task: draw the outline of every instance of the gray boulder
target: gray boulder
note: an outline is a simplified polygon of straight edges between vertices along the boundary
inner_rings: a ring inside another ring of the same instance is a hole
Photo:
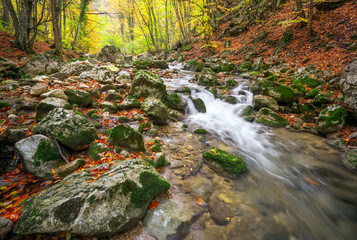
[[[16,143],[15,146],[16,149],[20,155],[23,163],[24,168],[29,172],[40,178],[48,178],[52,176],[51,169],[54,169],[65,163],[61,157],[58,149],[55,142],[47,137],[43,135],[37,134],[24,139]]]
[[[343,91],[345,99],[345,102],[351,107],[357,117],[357,59],[356,59],[346,67],[346,68],[341,75],[341,77],[339,83],[342,91]]]
[[[63,99],[63,100],[68,101],[68,97],[64,92],[63,90],[59,89],[55,89],[53,90],[52,90],[48,92],[44,93],[40,95],[40,98],[47,98],[51,97]]]
[[[147,71],[138,71],[135,76],[132,83],[131,88],[128,94],[132,96],[137,98],[141,98],[154,97],[158,99],[163,100],[166,98],[167,94],[166,89],[166,85],[162,82],[164,81],[155,75]]]
[[[141,105],[141,103],[134,97],[127,95],[123,101],[118,105],[118,109],[121,110],[125,110],[133,108],[139,108]]]
[[[316,128],[319,133],[326,134],[337,131],[343,127],[344,126],[347,113],[346,109],[344,107],[337,105],[331,105],[321,111],[316,121]]]
[[[62,99],[53,97],[48,97],[50,98],[46,98],[36,105],[36,120],[37,122],[41,120],[44,117],[52,110],[56,108],[62,108],[70,110],[72,107],[68,102]]]
[[[147,117],[148,117],[155,123],[153,124],[162,125],[168,124],[167,123],[169,115],[168,110],[165,104],[160,101],[161,100],[154,98],[150,97],[146,99],[145,100],[141,105],[141,109]]]
[[[94,66],[92,63],[87,60],[85,61],[81,61],[69,62],[65,64],[62,68],[60,72],[67,75],[68,76],[77,76],[84,72],[91,70]]]
[[[0,217],[0,238],[2,239],[11,231],[13,226],[13,222],[10,220],[6,218]]]
[[[100,237],[106,237],[135,227],[143,216],[150,201],[157,195],[165,192],[170,188],[170,184],[161,177],[154,168],[149,166],[140,160],[131,159],[123,161],[117,161],[110,165],[106,164],[98,165],[91,169],[86,169],[80,172],[71,174],[55,185],[47,189],[35,196],[25,201],[21,216],[15,226],[14,232],[18,234],[69,232],[83,236]],[[99,179],[94,180],[90,173],[96,169],[102,171],[107,168],[108,170],[102,173]]]
[[[117,81],[122,84],[127,84],[131,83],[131,80],[130,73],[124,70],[123,70],[119,72],[117,78],[116,76],[116,81]]]
[[[51,55],[47,53],[40,53],[42,54],[35,55],[23,66],[21,70],[22,72],[30,77],[35,77],[36,75],[43,74],[51,74],[59,71],[64,63],[62,59],[58,58],[57,56]]]
[[[71,148],[75,150],[81,150],[87,148],[94,140],[98,138],[98,134],[97,130],[94,125],[90,124],[86,118],[82,114],[77,111],[68,110],[61,108],[56,108],[49,112],[36,126],[34,130],[36,134],[37,133],[43,134],[54,138],[64,145]]]
[[[213,86],[217,85],[217,77],[215,73],[212,69],[208,68],[204,68],[200,74],[197,79],[197,83],[198,85],[209,86]]]
[[[115,146],[123,148],[130,151],[141,152],[145,152],[146,149],[145,149],[143,137],[140,133],[129,126],[122,124],[120,124],[111,129],[110,134],[108,138],[108,144],[112,146],[114,145]]]
[[[103,67],[104,68],[98,67],[100,68],[96,67],[98,68],[94,68],[89,71],[83,72],[80,74],[80,78],[85,79],[89,78],[98,81],[99,83],[106,84],[112,84],[114,81],[114,75],[112,71],[107,68]]]
[[[352,171],[357,172],[357,148],[350,148],[345,152],[344,157],[342,161],[345,166]]]
[[[104,62],[119,63],[123,63],[124,61],[124,57],[119,48],[114,46],[106,45],[100,51],[97,58],[100,61]]]
[[[39,83],[37,84],[30,89],[30,95],[33,96],[39,96],[47,91],[47,86],[44,84]]]
[[[92,102],[92,95],[89,93],[85,91],[80,90],[76,90],[69,89],[64,91],[64,93],[68,96],[69,100],[68,98],[69,103],[79,105],[77,106],[84,107],[88,107]]]
[[[147,232],[154,237],[159,240],[167,240],[165,239],[175,240],[184,239],[190,229],[190,227],[199,217],[203,213],[203,209],[198,206],[191,201],[184,201],[184,199],[169,199],[160,201],[159,205],[153,210],[148,210],[148,211],[143,221],[143,223]]]
[[[254,108],[255,110],[259,110],[264,107],[266,107],[274,111],[279,111],[279,106],[276,100],[273,98],[262,95],[255,95],[254,98],[254,104],[255,102]]]

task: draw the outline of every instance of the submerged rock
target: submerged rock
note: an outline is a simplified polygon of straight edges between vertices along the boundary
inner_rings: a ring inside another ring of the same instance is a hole
[[[198,111],[198,112],[202,113],[206,113],[206,106],[202,99],[201,98],[197,98],[193,100],[193,102],[195,106]]]
[[[174,239],[184,239],[189,231],[190,227],[198,218],[203,212],[203,209],[199,207],[192,202],[185,202],[180,199],[166,199],[168,200],[161,201],[157,207],[153,210],[149,210],[146,215],[144,219],[143,223],[147,232],[154,237],[159,240]]]
[[[264,108],[266,107],[260,109],[255,118],[257,122],[268,126],[275,127],[284,127],[288,125],[289,125],[289,121],[277,113],[268,108]]]
[[[97,130],[94,125],[90,124],[86,118],[82,114],[77,111],[72,111],[61,108],[57,108],[49,112],[47,116],[40,121],[35,128],[35,132],[43,134],[54,138],[64,145],[71,148],[75,150],[81,150],[87,148],[94,140],[98,138],[98,134]]]
[[[164,81],[155,75],[147,71],[138,71],[135,76],[132,83],[131,88],[128,94],[128,95],[132,96],[136,98],[142,98],[153,97],[158,99],[163,100],[166,98],[167,94],[166,89],[166,85],[162,82]]]
[[[167,123],[169,116],[168,110],[165,104],[160,101],[160,100],[155,98],[149,97],[142,104],[141,109],[147,117],[148,116],[155,124],[159,125],[163,125],[167,124]]]
[[[245,162],[241,158],[230,153],[222,150],[215,147],[212,147],[211,149],[206,152],[202,155],[203,157],[206,161],[208,163],[215,168],[234,175],[239,175],[247,171],[245,164]]]
[[[321,111],[317,119],[316,124],[316,128],[319,133],[326,134],[337,131],[343,127],[344,126],[347,113],[346,109],[344,107],[337,105],[330,105],[325,109]]]
[[[109,145],[124,148],[130,151],[143,152],[146,150],[144,144],[143,136],[140,133],[129,126],[122,124],[120,124],[111,129],[110,132],[108,139],[108,143]]]
[[[148,166],[140,160],[132,159],[131,160],[117,161],[110,165],[106,164],[99,165],[91,169],[86,169],[80,172],[71,174],[55,185],[45,190],[37,195],[26,200],[20,217],[14,228],[14,232],[18,234],[69,232],[83,236],[100,237],[106,237],[135,227],[143,216],[150,201],[157,195],[165,192],[170,188],[170,184],[161,177],[154,168]],[[99,179],[93,181],[91,174],[94,171],[102,171],[106,169],[101,175]]]
[[[65,163],[60,154],[55,142],[43,135],[37,134],[24,139],[20,141],[15,144],[16,149],[19,153],[23,162],[24,168],[29,172],[40,178],[48,178],[52,176],[51,169],[54,169]]]

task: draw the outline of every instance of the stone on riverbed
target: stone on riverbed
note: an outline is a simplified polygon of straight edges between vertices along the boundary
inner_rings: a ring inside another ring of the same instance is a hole
[[[212,69],[208,68],[204,68],[201,73],[198,77],[197,79],[197,83],[198,85],[209,86],[213,86],[217,85],[217,78],[216,74]]]
[[[63,108],[68,110],[72,109],[72,106],[66,101],[60,98],[50,97],[49,98],[45,98],[44,100],[37,104],[36,109],[36,121],[38,122],[42,120],[50,111],[56,108]]]
[[[343,127],[344,126],[347,113],[346,109],[344,107],[337,105],[330,105],[325,109],[321,111],[316,122],[316,128],[319,133],[326,134],[337,131]]]
[[[260,109],[255,118],[257,122],[271,127],[284,127],[288,125],[289,125],[289,121],[277,113],[268,108],[264,108],[266,107]]]
[[[159,125],[166,125],[169,117],[169,113],[167,108],[165,104],[160,101],[160,100],[155,98],[149,97],[142,104],[141,109],[145,114],[147,116],[156,124]]]
[[[98,165],[91,169],[86,169],[80,172],[71,174],[55,185],[45,190],[37,195],[26,200],[20,217],[14,228],[14,232],[18,234],[69,232],[83,236],[100,237],[106,237],[135,227],[143,216],[149,203],[156,195],[164,193],[170,188],[170,184],[161,177],[154,168],[145,164],[142,160],[131,159],[123,161],[117,161],[110,165],[106,164]],[[93,181],[91,172],[99,171],[103,172],[99,179]]]
[[[94,125],[90,124],[88,121],[80,112],[76,111],[67,110],[62,108],[56,108],[47,114],[36,126],[34,130],[35,133],[40,133],[54,138],[64,145],[71,148],[75,150],[81,150],[87,148],[94,140],[98,138],[98,134],[97,130]]]
[[[155,75],[147,71],[138,71],[135,76],[132,83],[130,91],[129,91],[128,95],[132,96],[136,98],[142,98],[153,97],[158,99],[163,100],[167,97],[166,86],[163,82],[164,81]]]
[[[51,169],[54,169],[65,163],[60,154],[55,142],[43,135],[39,134],[31,136],[20,141],[15,144],[16,149],[19,153],[23,162],[24,168],[29,172],[40,178],[48,178],[52,176]]]
[[[184,239],[188,232],[192,223],[194,223],[203,212],[203,209],[191,202],[186,201],[182,201],[182,199],[166,199],[168,200],[161,201],[157,207],[153,210],[148,210],[148,211],[144,219],[143,223],[147,232],[154,237],[159,240],[174,239]]]
[[[203,154],[203,157],[206,161],[209,164],[214,168],[220,170],[222,170],[227,173],[234,175],[239,175],[247,171],[245,164],[245,162],[241,158],[230,153],[222,150],[215,147],[212,147],[211,149]]]
[[[123,148],[130,151],[143,152],[146,150],[144,144],[143,136],[140,133],[129,126],[122,124],[120,124],[111,129],[110,132],[108,139],[108,142],[110,146],[115,146]]]

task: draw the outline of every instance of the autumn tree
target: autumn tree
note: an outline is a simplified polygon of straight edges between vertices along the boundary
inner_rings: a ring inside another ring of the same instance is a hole
[[[77,28],[74,40],[72,44],[72,50],[75,50],[76,44],[77,46],[78,39],[80,32],[81,27],[83,22],[85,18],[86,12],[88,11],[89,3],[90,5],[90,0],[81,0],[80,10],[80,14],[79,16]]]

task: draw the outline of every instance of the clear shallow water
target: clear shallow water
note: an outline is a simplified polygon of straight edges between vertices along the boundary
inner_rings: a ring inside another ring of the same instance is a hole
[[[283,129],[271,129],[255,123],[249,123],[238,116],[247,105],[253,104],[253,97],[243,79],[237,79],[241,84],[230,93],[238,98],[238,103],[233,105],[214,98],[212,94],[203,88],[192,83],[193,74],[185,74],[177,79],[164,79],[169,90],[185,87],[189,87],[193,90],[191,96],[195,98],[199,97],[206,103],[207,113],[198,113],[190,99],[189,99],[187,111],[188,116],[187,123],[192,126],[199,126],[211,132],[210,144],[224,146],[230,151],[243,157],[249,169],[249,173],[233,181],[233,185],[219,191],[225,193],[229,192],[240,196],[241,208],[238,215],[242,221],[229,223],[226,228],[237,228],[236,235],[227,235],[225,239],[356,239],[357,229],[357,177],[349,172],[340,163],[340,153],[326,144],[324,138],[307,133],[296,133]],[[213,181],[213,186],[221,184]],[[206,231],[210,225],[206,223]]]

